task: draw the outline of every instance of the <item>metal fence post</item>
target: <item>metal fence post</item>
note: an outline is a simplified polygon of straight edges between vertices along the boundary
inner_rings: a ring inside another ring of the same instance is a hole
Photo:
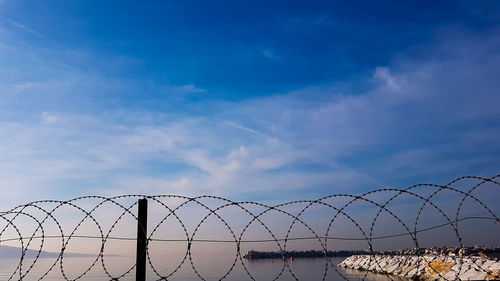
[[[147,237],[147,216],[148,202],[146,198],[138,199],[138,213],[137,236],[137,241],[136,264],[136,281],[146,281],[146,259]]]

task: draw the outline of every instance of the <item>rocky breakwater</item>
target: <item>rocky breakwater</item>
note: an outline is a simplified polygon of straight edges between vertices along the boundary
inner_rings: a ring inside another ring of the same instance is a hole
[[[490,259],[482,257],[473,257],[431,256],[427,255],[423,256],[399,255],[354,255],[349,257],[337,266],[352,269],[363,270],[402,277],[423,280],[500,280],[500,261],[496,259]]]

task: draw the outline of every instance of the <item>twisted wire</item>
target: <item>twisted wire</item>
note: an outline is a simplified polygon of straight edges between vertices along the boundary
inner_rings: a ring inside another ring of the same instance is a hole
[[[99,196],[83,196],[67,200],[40,200],[21,205],[0,213],[0,247],[15,243],[20,250],[17,263],[8,275],[8,280],[49,280],[58,269],[61,279],[73,281],[94,277],[93,270],[101,269],[103,279],[112,280],[130,280],[137,264],[123,265],[119,272],[110,269],[108,261],[113,248],[108,245],[113,241],[135,242],[136,237],[116,234],[124,223],[132,230],[138,228],[136,211],[139,199],[147,199],[154,208],[155,223],[146,230],[148,247],[142,254],[146,256],[152,280],[170,280],[178,276],[184,266],[190,268],[198,280],[209,280],[198,265],[193,251],[199,243],[233,245],[234,259],[222,265],[223,271],[217,276],[218,280],[229,280],[238,265],[249,280],[259,280],[255,272],[249,268],[241,245],[257,245],[261,243],[271,243],[283,257],[280,269],[270,280],[275,281],[286,275],[295,280],[302,280],[285,255],[293,249],[292,241],[306,241],[315,245],[324,255],[324,267],[319,280],[327,280],[332,276],[339,276],[345,280],[350,280],[343,270],[339,269],[330,255],[331,249],[342,247],[341,243],[352,242],[363,243],[370,255],[370,262],[380,267],[379,261],[374,258],[378,241],[399,238],[409,238],[406,248],[414,248],[418,259],[417,270],[422,267],[432,268],[441,279],[447,279],[431,266],[433,260],[424,258],[425,241],[420,238],[424,233],[436,230],[453,234],[457,247],[466,248],[460,222],[493,222],[492,228],[499,227],[498,207],[486,202],[483,198],[498,198],[500,193],[500,174],[489,178],[470,176],[460,177],[444,185],[430,184],[418,184],[403,188],[385,188],[371,190],[360,195],[344,194],[334,194],[314,200],[299,200],[272,205],[249,201],[234,201],[221,197],[209,195],[198,196],[129,194],[111,197]],[[98,241],[99,251],[85,255],[91,263],[87,265],[81,265],[78,273],[70,274],[67,265],[68,256],[74,255],[68,248],[83,245],[80,240]],[[185,249],[178,257],[176,265],[159,264],[151,243],[179,242]],[[376,227],[380,227],[383,218],[390,218],[401,231],[388,234],[376,234]],[[202,238],[204,227],[214,220],[222,226],[217,229],[219,237],[227,236],[231,238]],[[161,228],[170,228],[173,224],[178,225],[183,238],[168,238]],[[445,219],[442,223],[422,227],[425,212],[432,212],[434,219]],[[280,231],[274,230],[274,223],[265,223],[268,218],[280,218],[280,222],[289,221]],[[373,219],[358,218],[361,211],[356,205],[369,206]],[[358,235],[346,236],[331,235],[337,230],[346,229],[349,224],[353,226],[350,230]],[[413,216],[399,210],[405,204],[418,204]],[[42,269],[37,268],[48,251],[56,257]],[[497,273],[483,267],[473,259],[474,266],[494,278],[500,278]],[[482,215],[460,216],[472,210],[465,210],[466,203],[475,204],[473,211]],[[260,228],[260,238],[245,238],[255,228]],[[111,217],[101,219],[99,212],[109,215],[108,208],[119,212]],[[196,209],[201,218],[195,218],[181,213]],[[459,196],[455,201],[439,200],[445,194]],[[323,211],[311,220],[306,216],[317,208]],[[232,211],[238,219],[225,218],[224,211]],[[327,230],[320,232],[314,226],[319,220]],[[91,226],[94,232],[90,234],[79,234]],[[56,250],[46,245],[59,240]],[[382,272],[388,280],[396,279],[387,272]],[[306,234],[293,235],[299,228]],[[70,227],[64,222],[68,219],[73,221]],[[462,260],[457,257],[457,263],[462,267]],[[368,278],[368,272],[364,272],[362,278]],[[456,209],[451,208],[452,203],[457,203]],[[458,272],[453,280],[459,280]],[[454,186],[465,185],[465,189]],[[336,205],[335,200],[344,202]],[[406,221],[413,217],[413,222]]]

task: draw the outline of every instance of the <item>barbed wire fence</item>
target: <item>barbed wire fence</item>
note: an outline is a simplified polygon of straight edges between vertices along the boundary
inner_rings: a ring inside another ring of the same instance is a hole
[[[215,196],[144,195],[136,194],[111,197],[87,196],[66,200],[42,200],[20,205],[0,214],[0,249],[10,249],[16,253],[16,260],[5,275],[0,275],[1,280],[51,280],[56,277],[63,280],[85,280],[95,278],[110,280],[146,280],[146,271],[150,280],[173,280],[185,278],[184,271],[189,269],[196,280],[234,280],[234,272],[239,271],[246,280],[261,280],[259,273],[251,269],[244,250],[251,247],[272,248],[283,255],[279,268],[269,280],[283,280],[285,275],[291,280],[305,280],[294,268],[288,254],[297,245],[303,248],[313,246],[324,254],[324,265],[316,280],[350,280],[350,276],[336,266],[338,261],[329,254],[331,250],[362,245],[369,253],[376,254],[381,246],[401,243],[398,239],[404,239],[406,248],[414,248],[422,267],[431,263],[423,258],[426,233],[440,233],[461,249],[472,241],[464,241],[464,235],[469,236],[471,230],[460,228],[467,222],[487,222],[491,227],[499,229],[498,204],[500,190],[499,175],[489,178],[470,176],[460,177],[445,185],[419,184],[403,188],[387,188],[372,190],[361,195],[343,194],[330,195],[314,200],[301,200],[272,205],[249,201],[235,201]],[[224,260],[224,269],[215,276],[204,274],[208,266],[200,266],[195,254],[197,248],[207,256],[211,263]],[[118,256],[114,252],[129,252],[134,249],[135,257],[129,265],[110,266],[109,260]],[[498,279],[498,274],[478,264],[478,268]],[[85,258],[86,262],[75,265],[69,260],[75,257]],[[206,244],[217,245],[213,254]],[[396,280],[392,275],[385,274],[387,280]],[[217,248],[231,249],[224,254]],[[368,278],[368,272],[364,272],[361,279]],[[397,241],[383,244],[378,241]],[[88,252],[93,248],[97,249],[92,253]]]

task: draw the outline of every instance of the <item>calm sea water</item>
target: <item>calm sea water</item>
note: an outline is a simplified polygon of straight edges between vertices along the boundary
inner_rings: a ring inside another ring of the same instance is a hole
[[[324,279],[326,258],[314,258],[312,259],[296,259],[287,262],[289,268],[280,260],[262,260],[244,261],[244,265],[256,280],[274,280],[278,276],[279,281],[305,280],[310,281]],[[219,280],[230,268],[232,263],[222,265],[219,261],[223,259],[216,256],[210,256],[200,261],[195,261],[197,271],[206,281]],[[380,274],[369,273],[355,270],[344,269],[330,266],[327,276],[324,280],[364,280],[373,281],[390,280],[392,279]],[[92,263],[95,258],[65,258],[63,264],[64,272],[69,280],[73,280],[83,273]],[[117,277],[133,265],[133,257],[106,257],[105,262],[106,268],[113,277]],[[191,266],[188,259],[168,280],[181,281],[201,280]],[[55,259],[40,259],[30,271],[22,280],[38,280],[48,269],[54,263]],[[17,267],[18,260],[1,259],[0,264],[0,280],[8,280]],[[95,266],[83,277],[77,280],[109,280],[102,267],[102,263],[99,259]],[[239,261],[224,280],[251,280],[243,266]],[[167,256],[154,262],[162,275],[169,275],[178,265],[169,265]],[[65,280],[61,272],[61,267],[59,261],[43,280]],[[159,276],[149,268],[147,280],[160,280]],[[135,281],[135,271],[131,270],[129,274],[119,280]],[[27,259],[23,263],[23,273],[31,266],[32,260]],[[344,258],[332,258],[333,263],[338,265]],[[20,280],[19,271],[10,280]],[[392,280],[404,280],[393,277]]]

